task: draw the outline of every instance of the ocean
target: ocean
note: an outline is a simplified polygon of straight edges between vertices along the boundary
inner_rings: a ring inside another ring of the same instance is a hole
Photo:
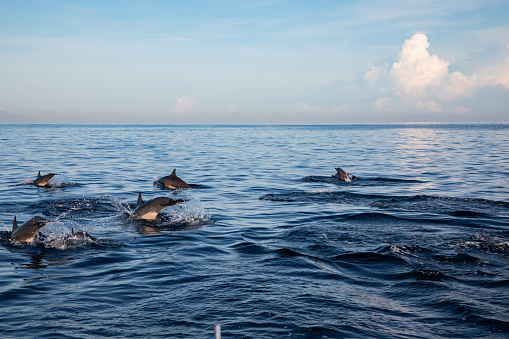
[[[0,338],[214,338],[214,325],[220,323],[222,338],[508,338],[509,330],[509,124],[296,125],[97,125],[1,124],[0,131]],[[188,201],[164,209],[154,222],[133,218],[139,192],[145,201],[158,197],[182,198]],[[15,243],[9,237],[15,216],[19,225],[37,215],[52,221],[42,228],[33,243]],[[177,191],[165,190],[153,182],[173,172],[193,187]],[[47,189],[31,185],[40,170],[41,174],[56,173]],[[337,166],[359,178],[346,183],[334,177]],[[85,231],[96,239],[76,237],[72,232]]]

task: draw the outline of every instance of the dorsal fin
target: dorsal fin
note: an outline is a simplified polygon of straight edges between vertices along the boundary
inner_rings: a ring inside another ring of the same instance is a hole
[[[37,178],[41,177],[41,174],[39,170],[37,177],[39,177]]]
[[[141,195],[141,191],[138,196],[137,205],[137,207],[143,204],[144,202],[142,199]]]
[[[347,178],[347,173],[343,170],[340,168],[336,168],[337,174],[338,179],[345,181]]]
[[[74,232],[73,226],[71,230],[72,234],[72,235],[76,234]]]
[[[12,231],[13,233],[18,227],[16,217],[15,215],[13,222],[13,226]]]
[[[170,176],[176,176],[176,169],[174,169]]]

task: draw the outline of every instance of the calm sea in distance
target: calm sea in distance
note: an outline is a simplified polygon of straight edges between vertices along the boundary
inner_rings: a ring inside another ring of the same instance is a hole
[[[349,125],[29,125],[1,124],[0,129],[0,338],[94,338],[98,337],[139,338],[214,338],[214,324],[221,324],[223,338],[508,338],[509,330],[509,124],[454,125],[450,124]],[[133,218],[139,192],[145,201],[157,197],[183,198],[188,201],[164,209],[154,222]],[[9,239],[15,215],[19,225],[37,215],[52,221],[42,228],[33,243],[16,243]],[[166,190],[153,183],[174,170],[192,188],[178,191]],[[59,174],[51,179],[49,188],[39,188],[32,184],[38,172]],[[337,166],[359,178],[347,183],[334,177]],[[71,234],[86,230],[95,240]]]

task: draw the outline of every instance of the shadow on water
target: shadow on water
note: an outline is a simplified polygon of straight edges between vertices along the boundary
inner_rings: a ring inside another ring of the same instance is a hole
[[[119,212],[117,199],[110,195],[99,195],[94,197],[71,198],[63,199],[43,199],[36,203],[27,205],[24,209],[24,211],[32,213],[41,214],[48,216],[63,218],[83,218],[88,217],[99,218],[112,215]]]
[[[335,176],[307,176],[297,180],[301,182],[316,183],[325,183],[332,184],[340,186],[354,186],[352,187],[361,186],[392,186],[409,184],[424,183],[420,180],[402,179],[395,179],[378,177],[376,178],[359,178],[355,180],[348,182],[340,180]]]
[[[136,219],[128,214],[123,217],[122,227],[135,229],[139,234],[146,235],[165,233],[180,232],[201,229],[211,222],[210,217],[203,215],[192,215],[184,213],[180,213],[178,212],[171,214],[160,214],[156,219],[151,221],[140,219]]]
[[[389,196],[374,194],[363,194],[340,191],[299,191],[295,192],[276,194],[267,194],[260,197],[259,200],[267,200],[285,202],[302,202],[346,204],[370,207],[382,210],[391,210],[414,211],[427,213],[446,214],[456,217],[474,218],[489,215],[494,215],[498,217],[505,218],[509,217],[509,202],[495,201],[483,199],[467,198],[441,197],[424,195],[406,196]]]
[[[503,151],[509,127],[393,126],[167,126],[156,125],[116,126],[25,125],[16,127],[2,126],[2,172],[7,182],[0,187],[1,230],[11,230],[14,214],[21,221],[40,214],[51,220],[33,244],[13,244],[0,231],[2,323],[2,337],[55,337],[211,337],[213,323],[222,324],[224,338],[334,338],[507,337],[509,326],[507,294],[509,283],[507,265],[509,246],[509,206],[506,201],[508,153]],[[64,169],[80,174],[84,190],[74,190],[72,180],[63,179],[52,188],[6,187],[31,171],[30,166]],[[206,174],[198,180],[211,186],[193,185],[189,190],[172,192],[154,187],[146,172],[162,173],[170,167],[186,167],[193,173]],[[191,201],[164,209],[154,222],[131,218],[139,191],[146,200],[162,195],[182,197]],[[332,176],[305,176],[323,166],[330,168],[345,158],[370,177],[346,183]],[[97,240],[72,235],[72,231],[86,231]],[[67,152],[49,152],[47,146],[56,144]]]

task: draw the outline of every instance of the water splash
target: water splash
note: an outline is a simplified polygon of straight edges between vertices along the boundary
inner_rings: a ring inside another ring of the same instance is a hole
[[[467,249],[472,248],[485,252],[507,256],[509,255],[509,241],[501,236],[485,232],[480,232],[472,235],[470,239],[455,245],[455,247]]]

